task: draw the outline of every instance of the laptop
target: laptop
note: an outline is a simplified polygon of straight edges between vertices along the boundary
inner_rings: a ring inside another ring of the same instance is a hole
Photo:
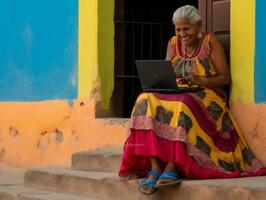
[[[204,87],[178,87],[176,81],[176,76],[171,63],[170,61],[162,60],[135,60],[135,62],[143,91],[148,92],[170,93],[175,93],[196,92],[204,89],[202,88]]]

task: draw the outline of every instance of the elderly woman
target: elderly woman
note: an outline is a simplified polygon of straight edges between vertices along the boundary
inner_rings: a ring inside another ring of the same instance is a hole
[[[215,35],[211,34],[205,34],[201,33],[202,22],[197,9],[192,6],[183,6],[176,10],[173,17],[176,35],[169,40],[166,59],[171,61],[176,75],[178,84],[197,85],[203,86],[205,89],[196,93],[171,94],[145,93],[140,94],[133,109],[130,124],[130,134],[125,143],[121,167],[118,175],[125,177],[141,177],[146,176],[139,186],[139,191],[150,195],[160,187],[177,183],[184,177],[201,179],[216,178],[226,178],[261,175],[266,173],[266,169],[253,155],[246,143],[242,134],[226,105],[226,97],[223,91],[223,86],[230,84],[230,75],[223,48]]]

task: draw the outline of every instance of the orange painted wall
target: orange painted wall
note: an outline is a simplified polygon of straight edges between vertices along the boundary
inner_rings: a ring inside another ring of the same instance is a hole
[[[105,147],[121,147],[126,137],[126,121],[115,122],[110,120],[98,119],[94,119],[94,112],[95,100],[88,98],[77,100],[71,106],[65,101],[49,101],[33,103],[0,103],[0,162],[21,167],[52,165],[63,165],[70,164],[70,159],[73,152],[88,150]]]
[[[243,132],[245,138],[248,144],[257,158],[261,161],[266,165],[266,132],[265,134],[266,126],[266,105],[264,104],[243,103],[242,101],[233,101],[235,102],[231,104],[231,109],[239,126]]]

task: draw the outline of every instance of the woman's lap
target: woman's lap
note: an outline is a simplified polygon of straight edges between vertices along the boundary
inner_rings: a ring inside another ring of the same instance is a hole
[[[155,156],[166,162],[175,162],[178,168],[183,171],[186,176],[192,178],[220,178],[244,176],[247,171],[249,176],[253,173],[263,173],[259,169],[262,167],[249,150],[242,136],[233,120],[222,99],[211,90],[206,90],[197,94],[174,94],[170,95],[164,94],[160,94],[144,93],[139,96],[134,107],[130,123],[130,134],[125,144],[123,157],[120,172],[120,176],[130,176],[134,175],[141,176],[146,174],[150,169],[149,156]]]

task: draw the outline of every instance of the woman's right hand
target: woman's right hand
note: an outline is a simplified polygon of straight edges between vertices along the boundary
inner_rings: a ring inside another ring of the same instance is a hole
[[[181,78],[177,80],[177,84],[179,85],[183,85],[185,84],[189,86],[196,85],[201,86],[205,86],[206,84],[206,79],[205,77],[197,76],[189,76],[187,77]]]
[[[189,86],[193,85],[194,82],[193,81],[192,77],[182,77],[184,78],[180,78],[177,80],[177,84],[180,85],[185,85]]]
[[[184,78],[179,78],[176,80],[177,84],[178,85],[182,85],[187,84],[187,80]]]

